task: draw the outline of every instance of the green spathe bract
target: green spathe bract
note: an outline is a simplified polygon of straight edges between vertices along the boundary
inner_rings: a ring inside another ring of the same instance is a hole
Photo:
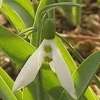
[[[43,32],[45,40],[46,39],[54,39],[55,35],[55,27],[53,19],[47,19],[44,23],[44,27]]]

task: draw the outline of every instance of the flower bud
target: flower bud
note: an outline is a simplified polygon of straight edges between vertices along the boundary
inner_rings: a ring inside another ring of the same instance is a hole
[[[55,30],[56,32],[55,26],[53,20],[54,19],[46,19],[46,21],[44,23],[44,29],[43,30],[44,38],[49,40],[50,39],[54,39],[55,37]]]

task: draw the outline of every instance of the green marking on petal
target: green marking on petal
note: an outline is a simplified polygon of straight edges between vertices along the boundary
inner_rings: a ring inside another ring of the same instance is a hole
[[[44,46],[44,50],[46,53],[50,53],[52,50],[51,46],[50,45],[46,45]]]
[[[48,56],[44,57],[45,62],[49,62],[48,63],[52,61],[53,60],[49,57]]]

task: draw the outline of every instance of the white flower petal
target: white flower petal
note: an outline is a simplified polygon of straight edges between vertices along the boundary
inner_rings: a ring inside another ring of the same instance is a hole
[[[44,44],[42,43],[36,51],[32,54],[23,67],[18,76],[15,82],[12,90],[13,92],[17,90],[22,88],[32,82],[35,78],[42,64],[43,60],[43,48],[42,48]]]
[[[50,40],[44,39],[44,46],[47,45],[51,46],[51,44],[53,40],[54,39]],[[51,69],[52,69],[53,72],[55,72],[53,61],[52,60],[49,64]],[[44,52],[44,57],[47,56],[51,58],[52,54],[53,53],[50,53]],[[51,52],[52,52],[52,51],[51,50]]]
[[[61,84],[63,88],[65,88],[71,96],[75,99],[77,99],[75,92],[74,85],[72,78],[72,77],[68,68],[67,66],[66,68],[67,64],[66,66],[65,62],[62,57],[56,46],[54,42],[52,42],[51,45],[53,50],[51,51],[53,51],[53,55],[51,56],[53,56],[53,60],[56,73]]]
[[[54,64],[52,60],[49,64],[51,69],[52,69],[53,72],[55,72]]]

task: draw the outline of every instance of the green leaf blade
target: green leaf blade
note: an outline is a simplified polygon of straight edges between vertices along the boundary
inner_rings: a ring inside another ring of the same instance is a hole
[[[100,62],[100,58],[99,60],[100,55],[100,51],[94,53],[93,54],[83,61],[83,62],[76,71],[73,76],[75,84],[76,90],[76,92],[79,99],[81,95],[84,94],[84,93],[90,82],[92,78],[93,78],[95,74],[98,69],[98,65]]]
[[[0,68],[0,75],[5,82],[5,85],[6,83],[11,91],[12,89],[13,84],[14,82],[13,81],[1,67]],[[22,100],[22,92],[20,91],[18,91],[15,93],[14,94],[18,100]]]
[[[1,29],[0,34],[0,48],[14,61],[21,66],[23,65],[28,58],[35,50],[35,48],[27,42],[18,36],[8,30],[2,26],[0,26],[0,31]]]
[[[25,5],[23,7],[18,1],[14,0],[4,0],[4,4],[5,3],[11,7],[21,18],[27,27],[31,27],[33,24],[34,19],[33,18],[27,10],[26,11]],[[22,0],[24,1],[20,1],[21,3],[25,2],[27,2],[23,4],[26,4],[26,5],[30,3],[28,3],[29,1],[28,0],[26,1]],[[29,8],[29,5],[28,6]]]
[[[8,5],[4,3],[3,3],[2,7],[3,7],[1,10],[2,12],[6,17],[12,25],[13,27],[14,25],[14,28],[18,31],[20,31],[26,28],[26,26],[20,16]]]

